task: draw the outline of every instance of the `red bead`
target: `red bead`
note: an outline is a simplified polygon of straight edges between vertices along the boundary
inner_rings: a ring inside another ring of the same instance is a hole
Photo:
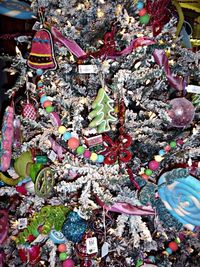
[[[178,250],[178,244],[175,242],[173,241],[169,243],[168,247],[174,252]]]
[[[57,249],[58,251],[62,253],[62,252],[66,252],[67,249],[65,244],[60,244]]]
[[[79,146],[80,142],[77,138],[73,137],[71,137],[68,141],[68,145],[70,149],[74,150],[75,149]]]
[[[52,105],[52,102],[48,100],[46,100],[43,104],[44,109],[45,108],[48,107]]]
[[[142,8],[139,12],[139,16],[144,16],[147,12],[148,11],[144,8]]]
[[[145,180],[148,180],[149,178],[145,173],[140,176]]]
[[[158,170],[159,166],[159,162],[158,162],[154,160],[153,160],[149,162],[149,170],[150,168],[153,172],[154,171]]]
[[[163,149],[167,152],[169,152],[171,149],[170,145],[168,145]]]

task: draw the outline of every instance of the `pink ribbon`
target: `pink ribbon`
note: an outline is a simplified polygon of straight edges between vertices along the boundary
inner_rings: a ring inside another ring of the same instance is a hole
[[[151,208],[145,207],[135,206],[131,204],[123,202],[118,202],[109,207],[101,200],[96,196],[97,204],[99,205],[106,210],[109,211],[125,214],[130,215],[142,216],[151,215],[155,215],[155,211]]]
[[[8,223],[8,212],[5,210],[0,210],[0,245],[2,245],[5,241],[7,239],[9,226]]]

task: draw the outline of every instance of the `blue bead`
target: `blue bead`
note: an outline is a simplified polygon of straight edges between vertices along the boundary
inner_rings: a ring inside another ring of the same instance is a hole
[[[104,156],[102,155],[98,155],[97,161],[98,163],[102,163],[104,160]]]
[[[166,249],[166,250],[169,255],[172,254],[172,250],[169,248]]]
[[[43,86],[43,82],[40,81],[37,83],[38,87],[42,87]]]
[[[47,100],[48,100],[47,96],[46,95],[42,95],[42,97],[40,99],[40,103],[42,104]]]
[[[136,6],[138,10],[141,10],[144,6],[143,2],[139,1]]]
[[[162,149],[159,151],[159,155],[161,156],[165,155],[166,152]]]
[[[37,76],[41,76],[43,74],[43,70],[41,69],[37,69],[36,72]]]
[[[71,134],[70,132],[65,132],[63,135],[63,139],[66,141],[70,139],[72,135]]]

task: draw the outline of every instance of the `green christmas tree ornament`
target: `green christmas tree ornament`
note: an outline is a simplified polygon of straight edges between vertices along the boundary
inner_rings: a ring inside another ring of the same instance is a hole
[[[109,97],[103,88],[101,88],[98,92],[97,96],[95,100],[92,105],[92,109],[94,109],[90,112],[88,117],[91,122],[90,121],[89,127],[92,128],[96,128],[98,133],[102,133],[110,130],[110,123],[115,122],[116,122],[116,118],[110,114],[114,111],[114,110],[112,106],[111,105],[114,101]]]

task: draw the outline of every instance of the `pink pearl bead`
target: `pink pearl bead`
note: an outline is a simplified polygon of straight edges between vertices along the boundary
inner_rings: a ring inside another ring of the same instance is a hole
[[[63,262],[62,267],[74,267],[75,265],[74,261],[71,259],[69,258],[67,259]]]
[[[150,168],[153,172],[154,171],[158,170],[159,166],[159,163],[157,161],[153,160],[149,162],[149,170]]]
[[[139,16],[144,16],[147,12],[148,11],[144,8],[139,11]]]
[[[183,143],[184,143],[182,139],[179,139],[175,142],[179,145],[183,145]]]
[[[171,149],[170,145],[168,145],[163,149],[167,152],[169,152]]]
[[[84,154],[82,155],[86,158],[90,158],[91,154],[91,152],[89,150],[85,150]]]

